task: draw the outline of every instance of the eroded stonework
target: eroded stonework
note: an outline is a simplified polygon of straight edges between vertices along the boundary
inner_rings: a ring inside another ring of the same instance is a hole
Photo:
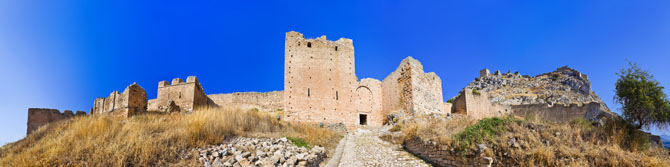
[[[283,91],[273,91],[271,92],[242,92],[223,94],[212,94],[208,95],[208,96],[214,104],[221,107],[238,108],[242,110],[251,110],[256,109],[260,111],[277,111],[282,110],[283,106],[283,100],[284,96]]]
[[[117,91],[113,91],[108,97],[102,98],[95,98],[94,106],[91,110],[90,114],[92,115],[110,113],[124,117],[128,117],[146,112],[147,108],[147,95],[144,89],[140,87],[137,83],[130,84],[121,94]]]
[[[52,122],[60,121],[61,120],[69,119],[75,116],[84,116],[87,114],[82,111],[76,111],[76,115],[70,110],[65,110],[62,114],[58,109],[36,108],[29,108],[28,110],[27,131],[26,133],[27,135],[38,129],[40,127]]]

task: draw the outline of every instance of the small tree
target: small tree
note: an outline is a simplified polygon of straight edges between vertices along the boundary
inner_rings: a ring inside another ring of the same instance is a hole
[[[639,68],[636,63],[629,62],[629,68],[624,68],[616,74],[620,77],[619,78],[616,83],[616,92],[615,101],[623,106],[623,118],[634,126],[639,129],[644,128],[649,128],[650,125],[657,125],[658,127],[665,128],[670,124],[670,103],[667,98],[666,94],[662,91],[664,87],[660,86],[660,83],[653,78],[653,76],[646,71]]]

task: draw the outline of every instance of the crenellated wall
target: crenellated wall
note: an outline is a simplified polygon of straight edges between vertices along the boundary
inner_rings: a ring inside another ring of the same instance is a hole
[[[75,116],[84,116],[87,114],[83,111],[76,111],[76,115],[70,110],[65,110],[62,114],[58,109],[36,108],[28,108],[27,131],[27,135],[38,129],[40,127],[50,123],[62,120],[69,119]]]
[[[156,111],[163,111],[169,108],[171,102],[174,102],[180,109],[188,111],[192,111],[196,107],[208,105],[209,98],[207,96],[204,91],[196,76],[188,76],[186,82],[181,78],[177,78],[173,79],[171,85],[166,81],[160,81],[158,85],[157,98],[151,101],[151,104],[149,110]]]

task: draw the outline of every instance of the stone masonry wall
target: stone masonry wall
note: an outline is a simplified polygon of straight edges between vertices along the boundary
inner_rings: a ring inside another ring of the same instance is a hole
[[[188,76],[186,83],[183,79],[177,78],[173,79],[171,85],[166,81],[159,82],[156,100],[152,100],[151,108],[148,110],[162,111],[168,108],[170,102],[174,102],[180,109],[188,111],[192,111],[195,107],[204,106],[208,104],[209,99],[204,92],[204,90],[198,80],[195,76]]]
[[[581,105],[576,104],[564,105],[558,105],[550,106],[546,104],[533,104],[517,105],[511,106],[512,110],[515,115],[524,116],[528,116],[530,115],[535,116],[544,120],[548,120],[556,122],[568,122],[576,118],[582,118],[589,119],[593,118],[597,116],[601,113],[608,113],[601,110],[601,104],[594,102]]]
[[[365,114],[366,118],[367,125],[378,126],[382,126],[384,121],[385,117],[382,112],[382,102],[381,95],[382,91],[381,82],[378,80],[370,78],[366,78],[361,80],[360,84],[356,90],[356,95],[354,103],[358,116],[360,117],[361,114]],[[362,122],[358,122],[359,126]]]
[[[440,78],[434,73],[424,73],[422,64],[409,56],[401,62],[399,67],[382,81],[383,110],[387,115],[388,112],[401,110],[406,112],[409,114],[417,114],[444,113],[444,106]]]
[[[479,119],[496,116],[501,116],[512,112],[512,110],[509,106],[505,105],[495,104],[489,101],[487,92],[474,91],[466,88],[460,94],[454,101],[454,104],[452,109],[452,113],[457,113],[464,114],[474,119]]]
[[[328,41],[325,36],[314,39],[305,39],[303,35],[297,32],[286,32],[285,47],[284,100],[286,120],[299,122],[326,123],[343,123],[350,127],[359,122],[353,103],[354,103],[355,90],[358,85],[358,80],[355,74],[354,49],[352,40],[343,38],[336,41]]]
[[[225,94],[212,94],[207,96],[218,106],[227,107],[238,108],[244,110],[249,110],[255,108],[261,111],[277,111],[283,109],[283,99],[284,95],[283,91],[273,91],[271,92],[241,92]]]
[[[77,111],[75,115],[71,110],[65,110],[62,114],[58,109],[35,108],[29,108],[28,111],[27,132],[26,133],[27,135],[38,129],[40,127],[52,122],[54,122],[62,120],[69,119],[75,116],[84,116],[87,114],[82,111]]]
[[[461,155],[453,151],[446,146],[437,144],[434,142],[425,142],[421,139],[417,137],[414,137],[404,142],[403,145],[406,150],[436,166],[443,167],[482,167],[491,166],[493,162],[493,159],[472,155]],[[498,164],[495,166],[510,166],[508,165],[504,165]]]
[[[102,98],[97,98],[94,102],[94,106],[91,111],[92,115],[98,114],[111,113],[122,116],[127,117],[141,113],[145,112],[147,109],[147,96],[145,90],[135,83],[129,85],[121,94],[117,91],[113,91],[108,97]]]

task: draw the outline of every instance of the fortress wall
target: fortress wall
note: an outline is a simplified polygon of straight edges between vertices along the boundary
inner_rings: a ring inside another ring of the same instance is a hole
[[[479,94],[473,93],[472,89],[464,89],[462,93],[454,100],[454,106],[452,109],[452,113],[456,113],[465,114],[474,119],[480,119],[488,117],[501,116],[512,112],[512,108],[506,105],[495,104],[490,102],[488,98],[488,94],[485,92],[478,92]]]
[[[108,97],[102,98],[98,97],[94,102],[94,106],[91,111],[91,115],[109,113],[114,112],[115,115],[119,115],[127,117],[147,111],[147,96],[145,90],[135,83],[134,83],[125,88],[124,92],[120,93],[117,91],[113,91]]]
[[[172,83],[168,85],[166,81],[160,81],[157,93],[157,98],[151,106],[150,110],[162,111],[168,107],[170,101],[172,101],[183,110],[192,111],[195,107],[207,105],[208,103],[208,98],[206,94],[205,96],[204,90],[195,76],[189,76],[186,82],[179,78],[173,79]]]
[[[255,108],[261,111],[277,111],[283,109],[283,99],[284,95],[283,91],[274,91],[270,92],[263,92],[265,93],[257,92],[243,92],[224,94],[212,94],[207,96],[217,105],[220,106],[224,106],[236,108],[239,108],[243,110],[249,110]]]
[[[422,65],[416,60],[410,57],[408,57],[401,62],[398,68],[382,81],[383,111],[386,114],[393,111],[402,110],[410,114],[417,114],[444,113],[444,108],[441,85],[441,79],[434,73],[424,73]]]
[[[52,122],[54,122],[71,118],[75,116],[72,111],[66,109],[62,114],[58,109],[36,108],[29,108],[28,111],[27,132],[26,133],[27,135],[38,129],[40,127]],[[84,116],[87,114],[82,111],[77,111],[76,116]]]
[[[360,118],[360,114],[365,114],[367,124],[373,126],[382,126],[386,115],[382,114],[382,89],[381,82],[378,80],[370,78],[366,78],[361,80],[360,84],[356,90],[356,95],[354,103],[358,115]],[[357,123],[360,124],[360,122]]]
[[[568,122],[574,119],[579,117],[583,118],[588,119],[598,116],[599,113],[603,112],[599,103],[594,102],[581,105],[576,104],[566,105],[558,105],[550,106],[546,104],[537,104],[515,105],[511,107],[515,115],[524,116],[535,116],[544,120],[548,120],[556,122]]]
[[[285,42],[285,75],[284,91],[286,116],[286,120],[302,122],[307,122],[318,123],[322,122],[329,123],[343,123],[347,125],[354,125],[359,120],[354,117],[354,91],[358,84],[354,68],[354,50],[352,40],[342,38],[336,41],[328,41],[325,36],[314,39],[305,39],[303,35],[297,32],[287,32]]]

